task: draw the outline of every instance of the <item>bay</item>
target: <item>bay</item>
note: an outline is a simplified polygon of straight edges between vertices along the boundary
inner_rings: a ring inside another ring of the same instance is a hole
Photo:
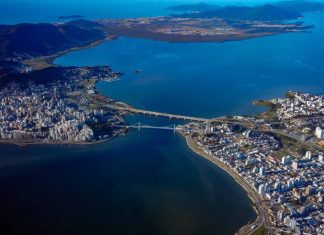
[[[21,148],[16,146],[0,145],[1,152],[0,163],[0,184],[1,188],[0,201],[0,230],[12,234],[132,234],[232,234],[243,225],[255,217],[250,201],[243,190],[230,176],[207,161],[189,150],[183,138],[171,131],[133,131],[126,137],[120,137],[110,142],[96,145],[78,146],[32,146]]]
[[[324,93],[324,68],[322,63],[324,55],[324,43],[318,39],[324,37],[324,13],[311,13],[306,15],[304,20],[306,25],[315,25],[314,29],[310,32],[284,34],[247,40],[222,43],[170,43],[143,39],[123,38],[102,44],[97,47],[70,53],[59,58],[54,62],[60,65],[111,65],[114,70],[118,70],[125,73],[121,81],[113,83],[100,82],[98,88],[101,93],[139,108],[172,113],[205,117],[213,117],[225,115],[236,115],[257,113],[265,109],[251,106],[254,99],[268,99],[282,97],[290,90],[294,90],[303,92]],[[133,74],[136,69],[144,70],[139,74]]]
[[[251,202],[241,187],[223,171],[190,151],[181,137],[173,132],[150,130],[132,131],[126,137],[119,137],[110,142],[95,145],[75,146],[62,146],[52,145],[20,147],[9,145],[0,145],[1,152],[0,157],[0,220],[1,230],[13,234],[222,234],[232,234],[239,228],[255,217]],[[110,83],[103,82],[97,85],[101,93],[140,108],[168,112],[208,117],[231,114],[250,114],[264,110],[251,106],[251,100],[262,98],[273,98],[284,95],[286,91],[293,89],[318,93],[323,93],[323,43],[317,38],[323,38],[324,26],[324,14],[306,14],[306,23],[317,25],[312,33],[300,33],[279,35],[236,42],[218,43],[168,43],[141,39],[121,38],[115,41],[105,43],[97,47],[70,53],[57,59],[55,63],[62,65],[93,65],[104,64],[125,73],[121,81]],[[174,121],[133,116],[127,118],[129,123],[140,122],[162,125],[172,124]],[[144,73],[134,74],[134,69],[142,69]],[[43,19],[28,18],[32,23]],[[52,21],[54,17],[49,17],[47,21]],[[14,22],[8,18],[6,22]]]

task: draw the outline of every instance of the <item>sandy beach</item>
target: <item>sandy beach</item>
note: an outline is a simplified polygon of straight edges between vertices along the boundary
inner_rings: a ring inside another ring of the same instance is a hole
[[[228,173],[247,193],[250,199],[252,200],[254,208],[257,214],[257,217],[253,223],[250,223],[244,226],[238,231],[235,233],[238,235],[248,234],[252,234],[262,226],[268,228],[270,224],[268,219],[268,215],[266,207],[265,202],[258,194],[255,190],[246,180],[233,170],[233,169],[216,158],[204,152],[194,141],[190,136],[184,136],[186,140],[187,144],[191,150],[201,156],[215,164],[222,169]]]

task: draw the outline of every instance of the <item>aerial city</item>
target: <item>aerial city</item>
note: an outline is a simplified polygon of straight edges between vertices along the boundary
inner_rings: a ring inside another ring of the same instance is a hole
[[[0,8],[0,235],[45,234],[56,235],[90,234],[211,235],[247,234],[252,235],[301,234],[324,235],[324,2],[320,0],[252,0],[240,1],[226,0],[186,1],[150,0],[94,1],[60,0],[1,0]]]

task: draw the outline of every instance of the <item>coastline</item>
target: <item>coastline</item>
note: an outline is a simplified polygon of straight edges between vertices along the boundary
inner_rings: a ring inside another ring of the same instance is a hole
[[[169,43],[189,43],[187,44],[194,43],[219,43],[236,42],[245,40],[249,40],[259,38],[278,36],[278,35],[294,33],[305,33],[310,32],[307,30],[300,30],[302,31],[286,32],[261,33],[258,35],[247,35],[241,36],[243,35],[228,36],[224,38],[213,38],[194,36],[186,37],[188,36],[180,36],[174,37],[174,35],[157,34],[151,33],[145,32],[147,33],[143,33],[131,32],[124,33],[117,32],[118,36],[139,39],[143,39]]]
[[[242,197],[240,198],[245,200],[240,200],[238,201],[243,201],[245,206],[246,205],[249,209],[250,213],[246,214],[243,212],[245,212],[240,205],[236,207],[238,207],[238,211],[239,215],[243,217],[243,220],[242,220],[238,223],[231,222],[230,227],[232,227],[232,234],[245,234],[256,235],[260,235],[259,231],[263,229],[266,230],[265,227],[265,221],[261,216],[263,208],[265,208],[270,205],[270,200],[264,199],[256,192],[259,190],[255,189],[255,188],[257,184],[253,184],[251,178],[246,178],[246,174],[245,173],[241,174],[240,171],[236,171],[234,167],[233,163],[227,165],[225,161],[223,161],[220,157],[224,155],[226,160],[227,154],[220,154],[216,156],[214,154],[216,153],[209,153],[205,147],[205,146],[200,145],[200,144],[195,137],[196,136],[186,135],[184,133],[177,131],[180,135],[186,139],[186,144],[185,148],[190,148],[190,150],[189,154],[191,153],[195,153],[195,155],[191,156],[189,157],[192,159],[201,160],[196,162],[199,163],[203,163],[213,169],[220,172],[222,176],[227,176],[225,177],[220,177],[228,180],[225,181],[228,181],[227,185],[231,185],[236,182],[232,181],[235,180],[238,185],[234,185],[236,189],[240,189],[238,195],[233,195],[237,197]],[[93,150],[95,150],[90,154],[96,154],[95,152],[99,147],[100,151],[102,149],[106,150],[105,146],[111,146],[110,145],[114,146],[117,143],[121,142],[124,143],[123,141],[119,141],[119,137],[123,137],[124,140],[124,133],[122,132],[116,132],[104,139],[100,139],[94,140],[90,142],[59,141],[37,140],[29,139],[31,140],[12,141],[0,140],[0,145],[3,145],[4,149],[8,147],[9,151],[5,151],[3,155],[17,155],[21,152],[28,152],[33,150],[35,149],[38,151],[38,145],[43,145],[45,150],[46,149],[53,149],[54,151],[53,155],[57,155],[55,154],[54,154],[56,148],[63,149],[63,151],[68,150],[73,150],[72,152],[76,150],[88,151],[89,148],[90,150],[89,152]],[[92,43],[87,43],[86,45],[78,47],[70,48],[66,50],[62,51],[60,51],[54,55],[55,54],[45,56],[32,58],[27,60],[34,66],[35,66],[35,70],[43,68],[42,66],[46,66],[44,68],[49,68],[50,71],[51,67],[53,70],[59,67],[66,67],[64,66],[66,65],[61,65],[57,63],[57,58],[59,58],[63,55],[71,53],[74,54],[78,54],[74,52],[76,51],[83,50],[87,50],[87,48],[100,47],[104,45],[113,45],[115,44],[114,40],[121,40],[117,37],[114,39],[102,39]],[[290,77],[291,77],[293,78],[291,79],[296,81],[296,87],[302,87],[297,89],[301,89],[303,88],[303,81],[300,85],[299,82],[302,77],[302,76],[299,77],[297,73],[295,74],[293,69],[295,65],[295,64],[291,64],[291,67],[287,66],[290,67],[284,71],[279,71],[278,73],[284,72],[283,73],[289,72],[290,75],[286,76],[285,79],[286,79],[283,83],[282,81],[282,86],[286,86],[286,81],[287,79],[288,84],[291,82]],[[264,118],[266,119],[272,115],[272,113],[274,113],[272,109],[273,107],[271,104],[264,100],[256,100],[253,104],[256,106],[260,106],[265,107],[269,110],[268,111],[264,113],[256,113],[255,116],[256,119],[260,119]],[[270,72],[272,74],[260,75],[261,81],[264,77],[264,80],[268,81],[269,80],[274,80],[274,85],[275,84],[277,76],[276,75],[278,74],[273,74]],[[288,140],[295,140],[288,136],[282,135],[278,133],[273,132],[277,130],[271,130],[270,132],[276,136],[285,139],[287,136]],[[250,76],[254,80],[254,72],[252,68],[251,71],[247,71],[252,73],[247,76],[248,78],[244,78],[244,76],[242,76],[243,79],[246,84],[247,82],[248,84]],[[278,214],[274,213],[271,213],[271,209],[269,207],[269,210],[265,209],[266,215],[273,216],[275,217],[271,217],[277,219],[276,215]],[[271,96],[272,96],[277,87],[272,88],[270,83],[270,85],[265,82],[267,86],[266,90],[267,89],[272,90]],[[284,53],[278,52],[278,55],[285,59],[286,59],[287,53],[289,57],[289,53],[283,52]],[[111,92],[111,95],[108,88],[107,90],[107,94],[103,95],[104,92],[99,95],[104,96],[109,99],[112,94]],[[304,68],[302,68],[303,70],[300,74],[304,74],[303,72],[310,74],[311,73],[310,69]],[[296,48],[296,47],[293,43],[294,40],[290,38],[292,36],[289,36],[288,42],[290,42],[291,40],[292,49]],[[127,125],[134,125],[131,123],[135,122],[136,117],[127,123],[124,124]],[[265,60],[265,61],[260,61],[260,65],[263,62],[265,62],[262,64],[271,64],[271,61]],[[156,122],[151,122],[157,125],[162,125],[162,120],[160,123],[159,121],[159,117]],[[264,205],[265,205],[262,209],[262,206],[256,203],[258,202],[264,200]],[[18,149],[20,152],[15,153],[14,154],[14,151],[9,152],[12,146],[12,149]],[[247,90],[252,93],[253,92],[253,88],[247,86]],[[275,229],[274,223],[272,223],[273,227],[269,226],[268,228],[273,230],[274,233]],[[254,59],[254,56],[252,51],[250,56],[247,57],[252,58],[251,63]],[[213,224],[219,224],[221,221],[214,220],[214,222],[212,222],[212,226]],[[269,59],[271,55],[273,57],[272,50],[269,50]],[[281,153],[283,155],[287,153],[284,151],[277,154],[281,157]],[[259,88],[260,90],[264,88],[262,86],[265,84],[262,82]],[[307,61],[309,62],[316,67],[318,67],[316,63],[312,63],[312,61]],[[214,180],[210,182],[218,182],[219,178],[217,180],[217,175]],[[146,72],[148,73],[151,72],[143,68],[145,71],[144,76],[147,75]],[[250,68],[246,65],[242,71],[245,71],[245,68],[249,69]],[[243,89],[245,88],[242,88],[242,92],[246,92],[243,94],[249,94]],[[97,88],[95,85],[93,90],[97,92]],[[263,69],[262,65],[259,66],[261,72]],[[126,90],[123,85],[121,89],[122,91]],[[243,96],[242,97],[239,101],[239,102],[244,101]],[[139,133],[140,136],[145,136],[144,133]],[[251,40],[249,39],[239,39],[239,41],[246,40]],[[75,66],[79,66],[81,64],[77,63],[76,62]],[[258,73],[255,77],[255,78],[259,78],[259,74]],[[215,109],[209,109],[207,109],[208,111],[212,110],[213,113]],[[240,57],[235,56],[236,53],[233,53],[235,57],[240,59]],[[92,96],[88,96],[86,92],[83,93],[90,98]],[[219,74],[223,73],[221,69],[220,68]],[[216,97],[220,95],[218,94],[217,93],[217,89],[214,93],[218,95]],[[133,68],[141,68],[141,66],[137,66]],[[250,199],[246,199],[245,195],[247,195]],[[276,47],[274,42],[273,48],[272,46],[271,49]],[[110,147],[109,147],[107,152],[111,153],[110,152]],[[158,40],[155,41],[161,41],[165,42],[166,41],[156,39]],[[225,111],[229,106],[227,103]],[[234,93],[239,96],[241,94],[239,93]],[[206,101],[207,105],[207,108],[208,108],[211,103],[209,105]],[[199,110],[198,115],[201,115],[201,112]],[[277,35],[274,35],[270,37],[277,37]],[[261,47],[265,43],[260,43]],[[136,130],[132,130],[131,132],[137,132]],[[244,192],[242,191],[242,187],[246,191]],[[217,212],[217,207],[216,208],[216,213],[222,212],[220,211]],[[255,47],[253,42],[253,47],[251,46],[252,48],[256,48]],[[300,143],[297,139],[296,141],[299,142],[295,145],[297,145]],[[145,92],[147,88],[145,86],[144,91]],[[225,218],[225,216],[223,213],[222,217]],[[282,88],[284,90],[286,90],[286,87]],[[300,36],[295,36],[299,39]],[[298,67],[299,68],[297,63],[296,63],[296,67]],[[139,137],[135,139],[136,140],[142,137]],[[181,147],[184,147],[182,142]],[[147,146],[148,147],[146,143],[143,147]],[[302,40],[306,42],[309,40]],[[222,42],[217,43],[221,45]],[[244,66],[243,62],[242,64],[242,68]],[[317,70],[316,73],[314,72],[315,75],[317,75]],[[150,94],[148,94],[149,99],[150,98]],[[153,143],[158,141],[150,141],[153,142]],[[206,159],[201,159],[201,157],[205,158]],[[172,43],[176,44],[176,41]],[[306,55],[305,58],[309,58]],[[187,87],[192,87],[192,85],[191,85]],[[230,89],[234,91],[236,90],[234,89]],[[250,116],[250,113],[246,114]],[[142,118],[138,120],[142,121]],[[210,162],[206,162],[207,159]],[[148,39],[151,40],[156,40],[154,39]],[[280,41],[281,42],[282,41],[278,39],[278,41]],[[319,46],[314,43],[314,45]],[[212,164],[210,163],[214,164],[216,165],[210,165]],[[202,199],[202,194],[200,196]],[[255,63],[258,64],[258,61]],[[280,63],[278,62],[279,66],[281,62]],[[69,66],[68,63],[66,66]],[[182,104],[179,101],[180,105]],[[204,111],[202,106],[201,110],[202,109]],[[108,142],[108,141],[112,141],[113,142]],[[216,205],[217,205],[217,201],[216,200]],[[269,37],[271,36],[267,36],[265,37]],[[301,55],[305,55],[303,54],[301,53]],[[81,57],[81,61],[82,63],[82,59]],[[288,62],[290,61],[286,62],[290,65]],[[290,85],[288,85],[290,89]],[[153,96],[153,98],[155,97],[157,96]],[[143,108],[145,108],[145,104]],[[155,119],[154,117],[151,119]],[[143,122],[145,122],[145,118]],[[264,131],[263,129],[260,131]],[[40,148],[41,150],[44,148]],[[132,151],[131,149],[130,147],[130,151]],[[246,170],[250,170],[249,168]],[[255,198],[252,196],[256,196]],[[226,208],[225,206],[225,210],[226,212]],[[253,207],[253,211],[251,210]],[[288,47],[286,48],[289,48],[289,44]],[[273,54],[277,55],[276,53]],[[249,62],[251,61],[246,60]],[[316,88],[313,89],[317,89],[317,86]],[[178,112],[178,108],[177,111],[175,112]],[[127,149],[126,154],[128,151]],[[199,156],[196,155],[197,153]],[[227,177],[230,176],[231,178]],[[228,219],[232,220],[231,218]],[[219,233],[219,230],[218,232],[215,233]],[[81,67],[83,67],[82,64]],[[316,81],[315,84],[317,84]],[[214,102],[216,102],[215,99]],[[269,129],[271,129],[270,126]],[[128,143],[127,140],[126,143]],[[51,153],[50,150],[49,153]],[[222,234],[221,231],[220,234]],[[287,33],[282,33],[285,34]],[[282,37],[285,38],[287,37]],[[203,43],[205,42],[200,42]],[[115,50],[114,46],[113,47]],[[237,47],[240,48],[242,47]],[[292,57],[294,60],[293,56]],[[108,62],[103,62],[106,63]],[[155,62],[154,65],[156,64]],[[213,81],[212,84],[214,83]],[[204,84],[199,84],[202,85]],[[269,96],[264,96],[267,97]],[[226,101],[228,100],[227,98]],[[117,105],[117,100],[116,103]],[[245,113],[245,108],[244,111]],[[154,134],[156,133],[151,133]],[[239,186],[240,188],[237,187]],[[234,214],[235,216],[235,211]],[[198,217],[199,219],[199,214]]]
[[[71,142],[67,142],[61,141],[63,142],[58,141],[52,142],[46,142],[26,141],[27,142],[21,141],[21,142],[13,140],[0,139],[0,144],[5,144],[17,146],[21,147],[25,147],[35,145],[63,145],[67,146],[68,145],[94,145],[99,144],[110,141],[116,138],[120,135],[120,133],[116,133],[110,137],[106,139],[93,141],[94,142],[75,142],[69,141]]]
[[[44,69],[55,66],[60,67],[58,66],[53,63],[55,59],[61,56],[69,53],[72,52],[84,49],[95,47],[103,43],[109,41],[114,40],[117,38],[112,36],[111,36],[106,37],[106,38],[92,42],[83,46],[70,48],[71,49],[64,50],[57,53],[46,56],[44,56],[33,58],[26,60],[23,61],[23,63],[32,67],[33,69],[38,70]]]
[[[267,218],[267,212],[265,208],[264,201],[250,185],[247,181],[228,166],[222,162],[206,153],[198,146],[190,136],[180,133],[185,139],[188,146],[192,151],[211,162],[223,170],[233,178],[246,192],[253,204],[253,207],[258,217],[251,223],[249,223],[240,228],[235,234],[240,235],[252,234],[264,226],[269,229],[269,222]]]

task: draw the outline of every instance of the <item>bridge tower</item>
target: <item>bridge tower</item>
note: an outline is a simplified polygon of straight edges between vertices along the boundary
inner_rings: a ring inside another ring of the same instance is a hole
[[[173,128],[174,133],[176,133],[176,123],[175,125],[174,123]]]
[[[138,125],[138,129],[140,132],[141,127],[141,123],[139,121]]]

